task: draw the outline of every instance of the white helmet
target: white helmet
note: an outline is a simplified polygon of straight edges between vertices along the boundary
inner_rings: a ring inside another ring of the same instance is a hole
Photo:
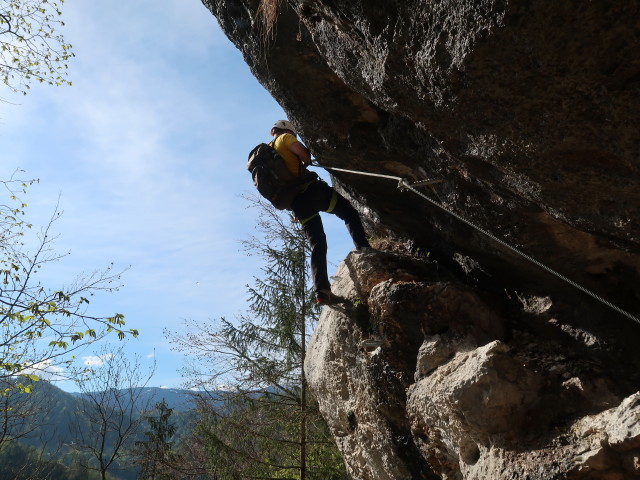
[[[281,129],[290,130],[295,134],[293,135],[298,135],[295,128],[289,121],[285,120],[279,120],[274,123],[274,124],[272,128],[277,128]]]

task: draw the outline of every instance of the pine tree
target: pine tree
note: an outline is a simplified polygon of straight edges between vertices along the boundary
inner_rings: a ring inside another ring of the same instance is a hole
[[[141,473],[139,478],[143,480],[163,480],[173,478],[171,475],[165,472],[165,464],[171,462],[171,458],[173,443],[171,440],[176,431],[174,424],[170,423],[170,418],[173,411],[163,399],[154,406],[158,416],[150,415],[144,417],[148,425],[148,429],[143,435],[147,438],[143,441],[136,441],[135,444],[138,449],[141,462]]]
[[[342,460],[313,399],[308,391],[303,368],[308,337],[319,316],[309,275],[307,243],[301,228],[290,215],[279,212],[260,199],[252,199],[261,212],[258,228],[262,236],[243,242],[246,252],[260,257],[264,262],[261,275],[249,289],[249,309],[234,322],[222,318],[215,327],[196,322],[189,322],[189,333],[175,340],[179,347],[197,357],[190,372],[196,386],[207,389],[207,396],[202,398],[203,419],[200,423],[198,433],[207,450],[209,471],[221,479],[266,478],[335,479],[346,478]]]

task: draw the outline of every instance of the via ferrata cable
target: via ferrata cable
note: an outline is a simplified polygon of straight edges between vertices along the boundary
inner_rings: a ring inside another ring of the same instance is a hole
[[[416,194],[433,205],[503,246],[532,263],[588,295],[622,315],[640,324],[640,318],[616,305],[599,295],[586,288],[562,274],[551,268],[483,228],[475,224],[436,201],[416,189],[419,186],[427,186],[444,181],[440,179],[431,179],[410,183],[404,178],[397,176],[332,167],[328,167],[317,164],[312,164],[327,170],[380,178],[393,180],[398,182],[398,188],[402,191],[409,190]]]

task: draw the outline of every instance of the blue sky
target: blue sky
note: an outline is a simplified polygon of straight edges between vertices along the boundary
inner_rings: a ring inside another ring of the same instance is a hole
[[[233,316],[245,309],[246,286],[259,271],[253,258],[245,258],[238,241],[254,233],[255,215],[240,195],[254,192],[245,164],[249,149],[267,139],[271,123],[286,115],[251,74],[239,51],[227,40],[211,13],[197,0],[114,0],[107,2],[68,2],[63,5],[64,35],[77,56],[70,63],[69,76],[73,87],[33,86],[27,97],[0,90],[0,119],[0,177],[7,180],[17,168],[25,170],[24,178],[39,178],[26,197],[28,219],[36,225],[44,225],[59,201],[63,216],[56,224],[56,250],[72,254],[43,272],[43,281],[53,286],[70,281],[79,274],[115,264],[115,269],[125,269],[121,291],[93,299],[90,310],[97,314],[124,313],[128,326],[140,330],[140,337],[128,343],[126,351],[150,362],[155,351],[157,366],[153,386],[181,387],[183,381],[179,369],[185,357],[171,350],[163,329],[181,330],[183,319],[206,320]],[[330,272],[352,247],[345,228],[336,218],[325,216],[330,248]],[[80,353],[79,361],[92,361],[93,350]],[[61,387],[72,391],[74,385],[62,382]]]

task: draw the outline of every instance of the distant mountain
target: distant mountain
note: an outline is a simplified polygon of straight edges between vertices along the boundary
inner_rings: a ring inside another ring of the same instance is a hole
[[[148,405],[152,407],[157,403],[164,399],[168,406],[176,412],[186,412],[195,408],[194,395],[197,393],[189,390],[158,387],[143,387],[140,397],[140,405]],[[79,392],[73,392],[69,394],[76,398],[80,398],[83,394]]]
[[[83,417],[81,406],[82,393],[68,393],[46,381],[38,381],[33,386],[33,392],[29,394],[17,394],[12,397],[12,408],[15,413],[24,412],[24,418],[20,417],[11,427],[11,434],[18,442],[12,442],[13,450],[0,454],[0,465],[10,457],[15,459],[22,458],[24,462],[30,462],[34,452],[44,449],[45,458],[53,462],[68,466],[80,455],[86,455],[76,451],[76,438],[73,432],[78,430],[71,427],[75,423],[84,431],[91,431],[91,426],[88,419]],[[139,408],[138,415],[158,415],[154,405],[164,400],[173,411],[170,420],[177,430],[172,441],[179,442],[191,433],[197,420],[194,397],[195,393],[187,390],[152,387],[139,389]],[[123,466],[116,477],[122,480],[132,480],[136,478],[137,466]],[[130,441],[128,449],[138,440],[145,440],[144,432],[150,427],[147,422],[143,421],[138,432]],[[110,436],[107,442],[114,440]],[[5,479],[0,474],[0,480]]]

